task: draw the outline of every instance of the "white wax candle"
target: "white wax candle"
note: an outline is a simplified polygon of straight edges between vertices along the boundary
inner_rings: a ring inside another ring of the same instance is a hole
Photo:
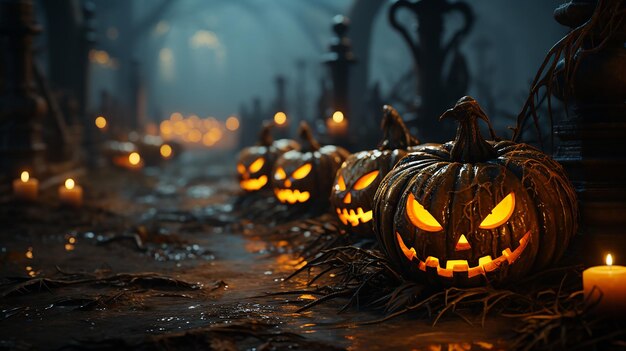
[[[583,286],[585,299],[590,304],[597,304],[597,309],[596,311],[613,315],[626,313],[626,266],[612,265],[612,257],[609,253],[607,256],[607,265],[588,268],[583,273]]]
[[[82,205],[83,191],[81,186],[75,184],[74,179],[68,178],[65,182],[65,184],[59,187],[59,198],[61,203],[69,206],[78,207]]]
[[[22,171],[20,179],[15,179],[13,183],[13,188],[14,194],[18,199],[28,201],[33,201],[37,199],[39,183],[37,179],[31,177],[27,171]]]

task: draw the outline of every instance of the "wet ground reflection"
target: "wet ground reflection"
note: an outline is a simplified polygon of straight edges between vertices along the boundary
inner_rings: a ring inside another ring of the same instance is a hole
[[[10,224],[1,234],[0,260],[2,264],[0,294],[0,346],[10,348],[24,345],[36,348],[57,348],[75,346],[115,345],[119,347],[135,347],[143,343],[162,342],[191,347],[213,342],[242,349],[258,347],[267,341],[300,349],[331,349],[338,347],[363,350],[413,349],[418,350],[499,350],[496,336],[503,331],[503,324],[493,320],[486,328],[472,327],[458,320],[442,321],[435,329],[425,321],[403,317],[379,325],[357,326],[358,322],[374,320],[381,316],[376,313],[351,309],[339,314],[341,303],[333,302],[310,311],[295,313],[298,308],[317,299],[314,294],[304,292],[295,296],[268,296],[267,293],[304,288],[306,281],[306,274],[285,282],[285,277],[307,262],[294,255],[288,241],[266,242],[254,226],[229,225],[227,216],[219,217],[214,213],[226,213],[233,207],[229,201],[237,184],[225,180],[232,179],[230,168],[213,167],[208,171],[207,165],[229,165],[226,161],[190,154],[182,157],[169,167],[160,171],[147,168],[144,175],[119,172],[95,174],[85,186],[92,190],[83,209],[76,211],[43,204],[10,210],[11,204],[0,204],[4,219],[11,218]],[[145,334],[160,338],[147,340]],[[216,221],[206,221],[207,214]],[[213,341],[202,339],[210,335]]]

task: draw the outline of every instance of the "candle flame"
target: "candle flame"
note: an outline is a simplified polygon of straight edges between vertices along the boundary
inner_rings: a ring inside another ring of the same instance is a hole
[[[606,265],[608,266],[612,266],[613,263],[613,259],[611,254],[607,254],[606,259]]]
[[[68,178],[67,180],[66,178],[65,185],[66,189],[70,190],[74,188],[75,186],[75,182],[72,178]]]
[[[172,155],[172,151],[173,151],[171,146],[167,144],[163,144],[160,148],[160,153],[163,158],[168,158]]]
[[[274,122],[278,125],[282,125],[286,123],[287,119],[287,115],[283,112],[277,112],[274,116]]]
[[[332,116],[332,120],[336,123],[342,123],[344,120],[344,114],[340,111],[335,111]]]
[[[29,178],[29,172],[25,171],[24,170],[21,174],[21,181],[25,183],[28,182]]]
[[[106,127],[107,123],[107,122],[106,118],[102,116],[98,116],[95,120],[95,126],[96,124],[97,128],[102,129]]]
[[[131,165],[138,165],[141,159],[140,155],[136,152],[132,152],[128,157],[129,161]]]

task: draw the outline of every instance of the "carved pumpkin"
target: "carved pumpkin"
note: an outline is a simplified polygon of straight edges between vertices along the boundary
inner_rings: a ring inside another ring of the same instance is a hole
[[[349,156],[338,171],[335,180],[330,200],[333,207],[344,227],[348,232],[363,235],[373,235],[372,221],[372,211],[373,199],[379,184],[384,177],[406,153],[420,143],[415,137],[411,136],[402,119],[394,108],[386,104],[383,108],[383,119],[381,125],[383,132],[383,138],[379,144],[378,149],[358,152]]]
[[[441,118],[455,117],[459,122],[455,140],[440,146],[427,148],[407,155],[383,180],[375,196],[374,215],[375,232],[382,247],[394,265],[410,278],[426,280],[444,285],[471,286],[491,282],[496,283],[521,277],[534,269],[540,269],[558,260],[577,229],[578,214],[575,193],[561,166],[544,153],[529,145],[507,141],[484,141],[478,126],[478,118],[489,124],[489,120],[475,100],[465,96],[451,109],[445,112]],[[491,136],[496,139],[490,125]]]
[[[271,128],[274,124],[266,123],[263,128],[260,134],[258,145],[245,148],[239,153],[237,167],[239,182],[242,189],[248,192],[252,192],[271,187],[270,179],[274,163],[283,153],[292,150],[298,150],[300,147],[298,143],[292,140],[286,139],[282,139],[274,141],[271,135]]]
[[[302,122],[300,126],[299,133],[304,143],[302,151],[294,150],[284,153],[277,161],[274,168],[274,175],[272,181],[276,197],[280,202],[288,204],[307,204],[322,207],[328,205],[328,199],[336,171],[349,154],[347,150],[340,147],[330,145],[322,146],[313,137],[310,129],[306,123]]]

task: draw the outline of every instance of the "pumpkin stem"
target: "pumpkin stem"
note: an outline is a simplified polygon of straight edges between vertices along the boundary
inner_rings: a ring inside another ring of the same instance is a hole
[[[302,140],[307,142],[308,144],[308,151],[315,151],[319,150],[321,146],[320,146],[319,142],[315,139],[312,133],[310,126],[304,121],[303,120],[300,124],[298,133],[299,135]]]
[[[383,118],[381,124],[381,128],[383,131],[383,138],[379,144],[379,150],[407,149],[408,147],[420,144],[418,139],[411,135],[402,118],[396,110],[391,105],[383,105]]]
[[[259,134],[259,138],[257,144],[257,145],[262,146],[268,147],[271,146],[274,140],[271,134],[271,130],[274,125],[274,123],[273,122],[265,121],[263,124],[261,131]]]
[[[440,120],[447,118],[453,118],[457,120],[459,124],[453,146],[450,152],[452,159],[459,162],[472,163],[485,161],[497,156],[495,149],[482,136],[478,124],[478,118],[487,123],[491,137],[495,140],[496,136],[488,117],[476,101],[472,98],[468,96],[463,96],[455,105],[452,109],[449,109],[441,115]]]

